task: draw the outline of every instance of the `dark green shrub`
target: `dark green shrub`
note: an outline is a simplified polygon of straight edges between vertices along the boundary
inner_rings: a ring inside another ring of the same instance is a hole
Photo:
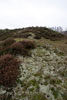
[[[17,76],[18,78],[19,70],[19,66],[20,62],[16,59],[18,58],[13,58],[15,57],[9,54],[5,55],[4,55],[0,57],[0,85],[7,86],[5,87],[10,87],[14,85],[16,82]]]

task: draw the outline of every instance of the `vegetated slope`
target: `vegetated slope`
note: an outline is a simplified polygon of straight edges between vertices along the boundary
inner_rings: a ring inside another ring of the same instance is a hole
[[[66,66],[67,68],[67,61],[66,63],[67,56],[65,56],[62,54],[61,53],[58,49],[52,49],[52,46],[50,45],[45,45],[45,47],[41,47],[43,46],[38,47],[32,51],[32,57],[30,58],[31,57],[25,58],[27,57],[23,58],[22,56],[18,57],[21,59],[22,63],[20,67],[20,73],[21,73],[19,78],[18,80],[18,84],[16,88],[14,88],[15,96],[14,94],[13,99],[19,99],[19,94],[20,96],[20,100],[22,99],[23,100],[66,100],[67,98],[66,92],[67,88],[66,83],[67,83],[66,78],[67,70]]]
[[[67,47],[65,36],[60,33],[53,31],[50,29],[43,27],[27,27],[29,28],[10,30],[1,30],[1,34],[2,32],[0,39],[1,40],[0,45],[0,49],[1,59],[5,56],[5,58],[7,53],[8,57],[8,60],[6,57],[6,62],[7,62],[6,64],[4,59],[4,63],[2,63],[3,60],[1,61],[0,66],[0,75],[5,78],[0,78],[0,84],[1,82],[0,91],[0,100],[67,100],[67,62],[67,58],[66,54],[63,53],[62,50],[57,49],[62,46],[63,49],[67,50],[66,45]],[[15,69],[14,72],[12,75],[13,69],[14,68],[15,68],[15,64],[13,64],[15,57],[17,57],[17,61],[19,61],[20,59],[21,64],[19,64],[19,70]],[[12,86],[14,82],[11,81],[10,78],[14,80],[15,78],[15,83],[17,84],[12,87],[5,87],[4,82],[7,83],[12,83]],[[10,63],[11,61],[10,65],[6,66],[9,62],[9,56],[10,54],[13,58],[14,56],[13,61],[11,59]],[[15,71],[19,71],[19,74],[16,81],[15,75]],[[3,68],[2,69],[2,64],[3,64]],[[7,69],[9,70],[7,71],[6,71]],[[11,37],[12,39],[9,38]],[[58,44],[59,42],[59,46]],[[64,45],[64,49],[63,47]],[[7,68],[11,68],[9,69]],[[9,78],[8,76],[9,74]],[[6,32],[3,32],[4,31]]]
[[[3,40],[9,37],[14,37],[14,38],[28,38],[29,36],[32,36],[33,33],[35,36],[34,37],[35,39],[40,39],[42,36],[43,38],[50,39],[50,40],[58,40],[58,39],[61,39],[65,37],[65,35],[62,34],[45,27],[28,27],[28,28],[22,28],[22,29],[14,29],[14,30],[9,30],[10,29],[0,30],[0,40]],[[32,33],[32,34],[31,33]]]
[[[10,37],[13,37],[13,32],[10,30],[6,29],[4,30],[0,30],[0,41],[4,40]]]
[[[66,63],[67,59],[67,56],[64,56],[63,53],[56,48],[57,49],[53,49],[52,45],[46,45],[48,44],[44,45],[44,47],[41,46],[36,48],[33,50],[32,51],[32,55],[31,57],[27,57],[19,56],[18,57],[21,62],[21,65],[19,70],[20,72],[19,76],[17,80],[17,84],[16,86],[11,89],[13,90],[7,89],[9,90],[5,90],[5,88],[0,88],[1,92],[0,90],[0,95],[3,96],[3,99],[0,100],[4,100],[4,98],[6,98],[5,100],[67,100],[67,84],[66,86],[67,82],[66,80],[67,70],[67,61]],[[5,97],[4,96],[5,94]]]

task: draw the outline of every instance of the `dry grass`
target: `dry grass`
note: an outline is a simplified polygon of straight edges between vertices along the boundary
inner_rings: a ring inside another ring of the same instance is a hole
[[[49,44],[53,45],[53,48],[59,48],[66,56],[67,54],[67,43],[66,45],[67,40],[65,39],[57,41],[50,41],[52,40],[41,38],[43,39],[37,40],[36,39],[37,45],[42,46],[47,45],[45,44]]]
[[[38,40],[36,39],[32,39],[36,41],[34,42],[36,42],[38,46],[44,46],[45,44],[49,44],[53,45],[53,48],[57,48],[56,47],[60,49],[61,51],[65,53],[66,56],[67,54],[67,46],[66,42],[67,44],[67,39],[60,40],[56,41],[52,41],[48,39],[46,39],[42,38]],[[18,42],[19,41],[25,40],[22,38],[16,38],[15,40]],[[30,39],[25,39],[28,40],[32,40]]]

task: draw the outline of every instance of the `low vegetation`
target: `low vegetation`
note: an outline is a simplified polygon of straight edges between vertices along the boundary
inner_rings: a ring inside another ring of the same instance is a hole
[[[35,41],[29,40],[24,40],[20,42],[24,47],[26,49],[35,49],[36,47]]]
[[[67,100],[66,92],[67,88],[67,80],[66,82],[67,71],[66,67],[67,63],[67,40],[66,36],[60,33],[54,31],[45,27],[29,27],[27,28],[11,30],[6,29],[4,30],[0,30],[0,100]]]
[[[15,57],[9,54],[6,55],[4,55],[0,57],[0,85],[7,86],[5,87],[10,87],[14,85],[16,82],[19,72],[19,66],[20,62],[15,58],[13,58]]]
[[[31,40],[32,41],[28,40],[24,40],[20,42],[17,42],[13,39],[7,39],[1,43],[0,48],[0,55],[8,54],[9,53],[10,54],[17,55],[30,56],[31,54],[30,50],[33,49],[37,48],[36,47],[35,42]]]
[[[13,38],[9,38],[7,39],[2,42],[2,46],[6,47],[11,45],[16,42],[15,41]]]
[[[7,29],[3,30],[0,30],[0,41],[4,40],[10,37],[15,38],[29,38],[27,37],[32,36],[30,33],[30,32],[34,34],[36,36],[33,38],[37,39],[41,39],[43,37],[47,39],[49,39],[53,41],[54,41],[65,38],[65,35],[61,34],[62,33],[57,32],[45,27],[29,27],[27,28],[17,29],[11,30]]]
[[[13,44],[10,46],[8,53],[9,51],[10,54],[17,55],[29,56],[30,54],[29,50],[28,50],[25,48],[24,47],[21,43],[17,42]]]

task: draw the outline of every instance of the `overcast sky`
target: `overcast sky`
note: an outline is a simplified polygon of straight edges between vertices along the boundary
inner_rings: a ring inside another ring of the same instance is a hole
[[[3,28],[19,28],[31,26],[48,26],[46,27],[60,26],[64,28],[67,28],[67,0],[0,0],[0,29]]]

